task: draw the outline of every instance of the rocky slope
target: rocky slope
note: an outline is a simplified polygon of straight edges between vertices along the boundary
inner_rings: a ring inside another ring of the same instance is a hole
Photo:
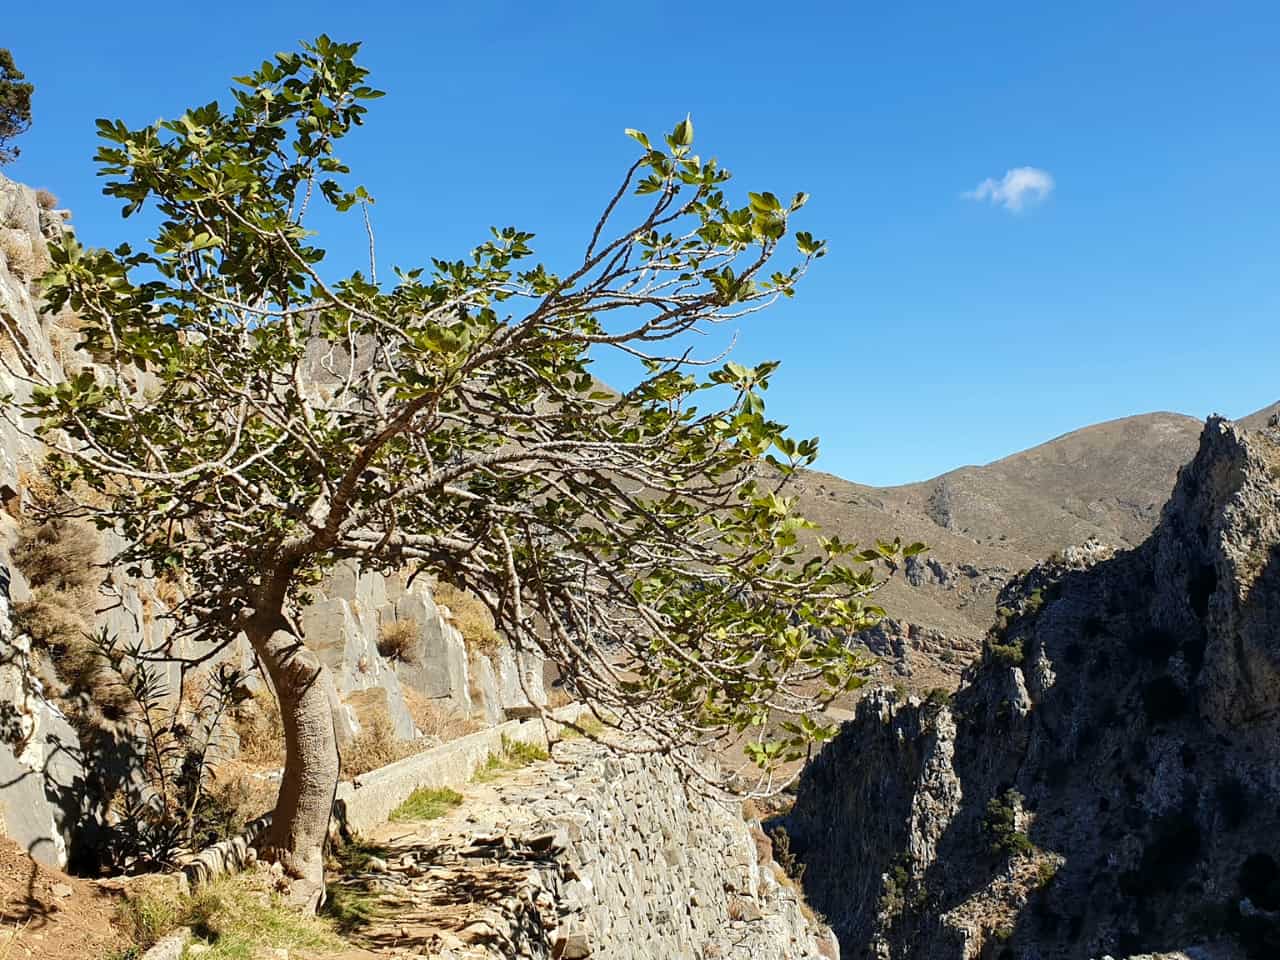
[[[831,920],[846,956],[901,960],[969,960],[976,958],[1090,958],[1201,945],[1201,957],[1280,957],[1280,538],[1280,436],[1210,419],[1153,535],[1136,549],[1075,551],[1062,562],[1038,566],[1001,593],[1002,616],[956,696],[924,702],[881,691],[861,701],[856,716],[806,770],[787,827],[811,902]]]
[[[1017,573],[1071,545],[1093,540],[1116,548],[1134,547],[1149,536],[1173,487],[1177,472],[1195,453],[1201,422],[1173,413],[1153,413],[1089,426],[984,466],[966,466],[924,482],[877,489],[816,472],[804,473],[796,488],[802,511],[845,539],[864,543],[877,536],[926,541],[931,551],[888,584],[878,598],[895,622],[866,638],[873,651],[889,661],[888,678],[920,693],[937,686],[953,687],[995,614],[998,591]],[[1262,426],[1278,404],[1242,419],[1247,426]]]

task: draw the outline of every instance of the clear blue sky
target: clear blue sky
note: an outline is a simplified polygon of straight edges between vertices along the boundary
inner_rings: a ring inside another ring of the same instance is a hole
[[[465,253],[491,223],[532,230],[552,268],[580,247],[596,212],[634,151],[623,127],[663,131],[691,110],[700,148],[734,169],[738,188],[812,193],[802,226],[830,241],[831,253],[812,273],[795,301],[742,324],[739,360],[783,359],[769,408],[800,434],[823,437],[822,469],[877,485],[921,479],[962,464],[986,462],[1090,422],[1154,410],[1239,416],[1280,398],[1280,6],[1273,3],[1015,4],[430,2],[417,4],[241,3],[116,6],[73,2],[51,9],[27,2],[7,11],[1,39],[36,85],[35,123],[9,176],[53,189],[71,209],[84,242],[110,246],[126,236],[115,202],[100,196],[92,162],[95,117],[120,117],[137,125],[224,95],[230,77],[316,33],[365,41],[364,58],[387,95],[344,153],[375,196],[380,262],[410,265]],[[1047,173],[1053,190],[1020,211],[963,194],[1022,166]],[[363,239],[326,238],[333,256],[358,256]]]

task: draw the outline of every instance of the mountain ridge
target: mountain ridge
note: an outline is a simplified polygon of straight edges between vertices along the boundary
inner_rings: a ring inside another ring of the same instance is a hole
[[[1069,547],[1095,540],[1111,548],[1132,549],[1152,533],[1180,470],[1195,454],[1204,421],[1182,414],[1159,410],[1085,426],[980,466],[961,466],[924,481],[884,487],[862,484],[820,471],[802,471],[791,488],[801,513],[820,524],[825,534],[864,544],[878,537],[927,542],[931,549],[922,562],[907,568],[884,587],[876,600],[908,635],[913,627],[954,637],[960,648],[971,648],[996,618],[997,592],[1018,572]],[[909,651],[896,670],[921,690],[933,685],[954,685],[961,663],[943,665],[932,655],[913,657]],[[1237,421],[1247,428],[1260,428],[1280,405],[1275,403]]]

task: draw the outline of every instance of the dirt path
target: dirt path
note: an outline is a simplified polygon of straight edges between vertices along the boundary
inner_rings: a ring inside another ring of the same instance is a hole
[[[344,933],[351,943],[384,955],[441,956],[465,960],[502,956],[502,945],[511,939],[512,900],[528,896],[530,871],[548,867],[558,851],[550,836],[540,838],[536,815],[526,802],[531,791],[555,790],[557,763],[546,761],[504,773],[491,782],[472,782],[457,788],[465,800],[437,819],[407,823],[387,822],[365,837],[357,861],[339,881],[342,900],[365,914]]]
[[[113,923],[120,894],[104,885],[72,877],[34,862],[19,845],[7,838],[0,838],[0,958],[7,960],[97,960],[129,945]]]

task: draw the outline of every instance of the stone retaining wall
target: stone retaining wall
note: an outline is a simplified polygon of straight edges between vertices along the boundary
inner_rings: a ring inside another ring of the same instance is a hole
[[[521,742],[543,747],[547,745],[546,728],[541,720],[514,720],[458,738],[427,751],[414,755],[339,784],[335,802],[337,817],[354,832],[365,832],[387,821],[391,812],[418,787],[436,788],[463,785],[490,756],[502,754],[504,738],[507,742]]]

